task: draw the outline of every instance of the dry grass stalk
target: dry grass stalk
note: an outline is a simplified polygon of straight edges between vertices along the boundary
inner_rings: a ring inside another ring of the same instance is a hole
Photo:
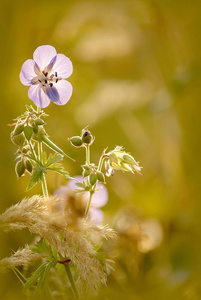
[[[74,264],[79,271],[79,275],[77,282],[82,293],[86,291],[92,293],[96,292],[102,284],[106,284],[106,269],[104,264],[96,258],[96,252],[88,236],[93,233],[103,238],[113,238],[117,235],[108,227],[100,226],[96,226],[80,218],[72,222],[68,223],[68,220],[72,220],[73,213],[71,209],[65,208],[65,211],[62,207],[63,199],[56,197],[48,197],[32,196],[34,197],[24,199],[19,203],[6,210],[0,217],[0,227],[5,231],[21,229],[27,227],[30,232],[38,234],[57,250],[64,258],[69,258]]]

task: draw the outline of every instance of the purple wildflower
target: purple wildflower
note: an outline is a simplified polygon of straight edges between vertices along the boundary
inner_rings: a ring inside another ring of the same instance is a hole
[[[66,104],[69,100],[72,94],[72,85],[68,81],[64,80],[70,76],[73,72],[73,68],[72,63],[69,58],[62,54],[57,54],[56,49],[49,45],[44,45],[38,47],[34,52],[33,59],[29,59],[25,61],[22,67],[20,74],[20,79],[23,85],[30,86],[28,93],[29,98],[34,102],[36,106],[43,108],[47,107],[50,103],[51,99],[56,105],[62,105]]]

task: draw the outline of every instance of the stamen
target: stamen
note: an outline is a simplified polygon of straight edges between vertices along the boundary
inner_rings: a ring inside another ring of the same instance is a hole
[[[59,79],[57,77],[56,79],[56,83],[57,83]]]
[[[49,86],[52,87],[53,85],[53,83],[49,83]]]
[[[38,80],[41,84],[41,80],[39,79]]]
[[[45,84],[47,84],[47,80],[45,80]]]
[[[55,72],[55,76],[57,77],[57,72]]]
[[[45,72],[43,69],[42,73],[45,74],[43,75],[47,77],[48,73],[49,72]]]

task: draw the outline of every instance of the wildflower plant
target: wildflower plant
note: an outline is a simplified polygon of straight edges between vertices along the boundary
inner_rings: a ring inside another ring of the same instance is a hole
[[[72,94],[72,85],[65,80],[71,75],[73,69],[71,61],[65,55],[57,53],[54,47],[47,45],[38,47],[35,51],[32,59],[25,61],[20,72],[20,79],[23,84],[29,86],[28,96],[35,104],[36,108],[31,105],[26,105],[26,111],[15,120],[12,125],[11,140],[17,147],[15,171],[18,178],[27,174],[31,177],[26,190],[31,190],[37,183],[41,183],[43,195],[37,195],[23,200],[7,209],[0,217],[0,228],[6,232],[12,230],[20,230],[27,227],[30,232],[37,235],[32,245],[27,245],[23,248],[16,251],[12,256],[0,260],[0,271],[4,272],[9,269],[13,270],[22,283],[25,291],[43,295],[45,299],[49,296],[53,299],[59,295],[59,299],[69,299],[71,295],[68,288],[71,288],[74,298],[78,299],[90,295],[96,294],[102,285],[106,284],[108,272],[112,268],[111,263],[100,250],[103,239],[116,239],[116,233],[106,225],[101,225],[102,217],[99,207],[103,206],[107,201],[106,190],[105,186],[106,182],[105,176],[110,177],[117,170],[140,173],[141,168],[132,156],[119,146],[110,151],[104,149],[97,164],[91,162],[90,153],[91,146],[95,139],[87,127],[81,130],[80,135],[69,138],[71,145],[77,148],[85,147],[86,159],[82,166],[82,177],[72,178],[62,165],[62,160],[66,157],[73,160],[51,140],[45,129],[47,115],[43,109],[49,105],[51,99],[55,104],[62,105],[67,103]],[[67,193],[62,193],[58,189],[53,196],[49,196],[46,180],[46,175],[49,171],[57,173],[69,180]],[[26,267],[37,260],[43,262],[28,278],[18,269],[18,265]],[[51,151],[49,156],[43,147],[48,147]],[[68,283],[63,282],[66,271]]]

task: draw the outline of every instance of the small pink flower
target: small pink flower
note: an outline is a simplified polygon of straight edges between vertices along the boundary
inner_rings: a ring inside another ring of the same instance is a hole
[[[36,106],[43,108],[47,107],[50,103],[51,99],[56,105],[65,105],[69,100],[72,94],[72,85],[68,81],[64,80],[70,76],[73,72],[73,68],[72,63],[69,58],[62,54],[57,54],[56,49],[49,45],[44,45],[38,47],[34,52],[33,59],[29,59],[25,61],[21,69],[20,75],[20,79],[23,85],[30,86],[28,93],[29,98],[34,102]]]

